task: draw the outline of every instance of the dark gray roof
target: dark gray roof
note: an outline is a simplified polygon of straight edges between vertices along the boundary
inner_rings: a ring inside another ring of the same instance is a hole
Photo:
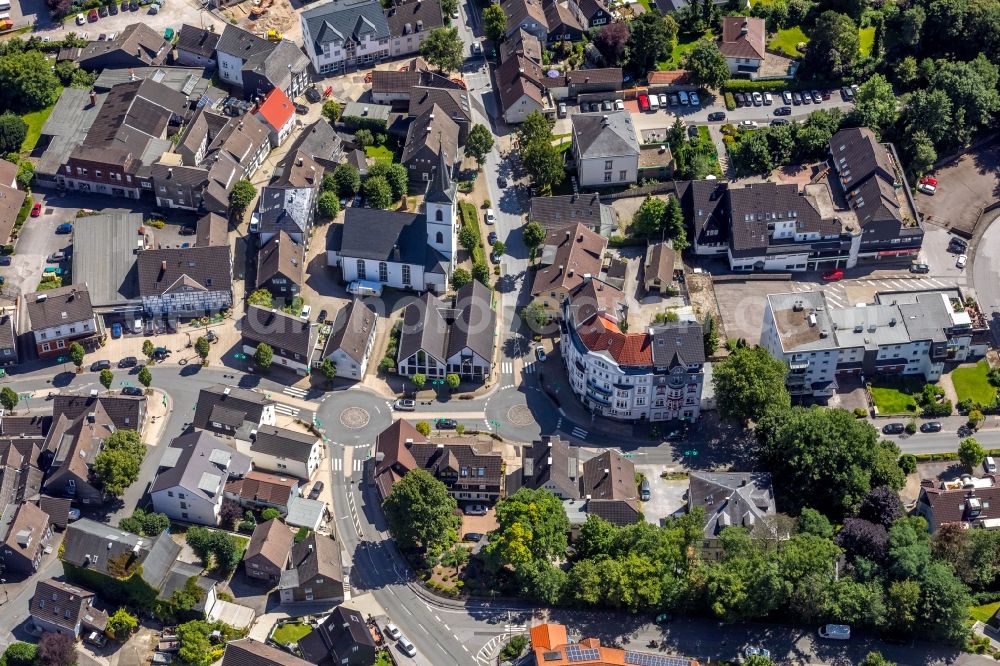
[[[676,181],[677,195],[684,210],[686,219],[690,219],[693,229],[692,239],[698,243],[727,243],[729,238],[729,222],[727,189],[729,184],[715,180],[698,180],[696,181]]]
[[[390,33],[393,37],[416,33],[418,21],[421,22],[422,31],[428,31],[444,25],[444,18],[440,2],[416,0],[409,0],[397,5],[391,6],[385,10],[386,19]]]
[[[117,573],[129,573],[141,566],[141,577],[155,589],[159,590],[169,571],[170,566],[176,561],[181,549],[166,532],[156,537],[141,537],[89,519],[84,518],[68,525],[63,542],[62,560],[79,567],[91,569],[104,575],[122,577],[109,572],[109,562],[113,562],[112,569]]]
[[[328,536],[313,533],[292,547],[289,569],[297,572],[298,583],[307,583],[319,575],[337,581],[342,581],[342,564],[339,545]]]
[[[599,233],[603,225],[612,223],[613,215],[610,206],[601,205],[599,194],[593,193],[584,193],[547,197],[532,197],[528,219],[550,228],[564,228],[570,224],[582,223],[590,229]]]
[[[85,622],[90,626],[106,626],[107,617],[104,612],[89,607],[95,597],[95,592],[72,585],[68,582],[51,579],[37,580],[34,594],[29,603],[29,612],[33,616],[74,632],[78,623]]]
[[[276,349],[283,350],[306,357],[310,355],[318,337],[318,327],[310,323],[307,319],[272,309],[251,305],[242,323],[242,333],[244,340],[254,344],[265,343]]]
[[[205,429],[209,428],[213,412],[218,406],[237,413],[241,416],[240,423],[244,420],[251,421],[255,424],[259,424],[265,407],[274,403],[260,393],[222,384],[218,384],[211,387],[204,388],[200,391],[197,403],[197,407],[192,423],[196,428]]]
[[[239,58],[245,62],[252,57],[262,54],[267,54],[273,51],[277,45],[250,32],[231,24],[227,24],[216,46],[216,50]]]
[[[681,321],[659,325],[652,329],[652,352],[653,362],[656,367],[665,367],[672,368],[678,365],[684,367],[703,364],[705,360],[703,333],[702,325],[697,322],[685,322]]]
[[[301,659],[287,652],[249,638],[245,638],[228,642],[220,666],[309,666],[310,662]]]
[[[331,332],[327,339],[324,350],[324,357],[328,357],[338,349],[342,349],[346,354],[360,364],[363,359],[368,342],[375,329],[376,313],[367,305],[360,300],[354,299],[338,312],[331,326]]]
[[[210,433],[200,431],[176,437],[170,444],[170,449],[178,449],[179,453],[164,456],[159,470],[150,488],[150,493],[179,487],[191,494],[213,503],[222,492],[229,476],[243,476],[252,469],[250,459]],[[173,463],[170,467],[164,463]]]
[[[31,327],[35,331],[46,328],[59,326],[75,322],[86,321],[95,317],[86,285],[68,285],[63,287],[27,295],[25,300]]]
[[[141,22],[137,22],[127,25],[113,40],[103,41],[92,41],[83,49],[78,59],[78,64],[85,69],[93,63],[101,63],[106,55],[118,52],[124,57],[133,58],[142,63],[150,65],[158,65],[163,63],[170,52],[170,46],[160,33]]]
[[[14,329],[14,318],[8,311],[0,311],[0,349],[15,349],[16,341],[16,333]]]
[[[435,104],[413,120],[408,129],[406,139],[400,160],[404,165],[409,163],[426,149],[432,151],[436,159],[439,155],[443,150],[447,165],[454,165],[458,156],[459,127],[440,107]]]
[[[692,471],[689,476],[688,508],[703,508],[706,514],[705,535],[716,536],[724,527],[739,526],[751,529],[760,519],[776,513],[775,501],[770,476],[766,473],[727,472],[723,473]]]
[[[176,561],[171,564],[159,590],[158,599],[162,601],[170,600],[175,592],[184,589],[190,579],[194,578],[197,585],[204,593],[191,609],[205,614],[208,593],[215,585],[215,581],[209,578],[200,576],[203,567],[180,561]]]
[[[333,168],[342,161],[344,150],[343,142],[330,124],[325,119],[321,118],[303,129],[299,134],[289,153],[301,152],[311,157],[326,168]]]
[[[183,23],[174,46],[176,49],[199,55],[205,58],[214,59],[216,47],[222,36],[213,31]]]
[[[638,155],[640,151],[639,141],[629,111],[615,111],[604,113],[573,114],[572,119],[573,139],[582,158],[593,158]]]
[[[98,404],[107,414],[114,426],[119,429],[130,429],[137,430],[144,413],[146,398],[104,393],[96,397],[85,394],[59,393],[52,397],[52,405],[53,419],[58,420],[62,415],[72,421],[78,419],[81,415],[92,412]]]
[[[140,252],[137,258],[139,291],[142,296],[165,294],[182,284],[208,291],[226,291],[232,288],[232,268],[229,246],[219,246],[153,249]]]
[[[436,105],[446,114],[458,123],[468,123],[471,119],[471,111],[468,92],[464,89],[446,88],[431,86],[425,87],[421,86],[410,89],[408,114],[413,117],[419,116],[426,111]]]
[[[579,478],[579,461],[575,450],[557,436],[545,436],[522,448],[522,465],[518,475],[519,486],[537,489],[542,488],[549,484],[556,485],[564,499],[580,499]],[[516,492],[516,489],[508,488],[508,493]]]
[[[256,53],[249,58],[244,66],[244,71],[251,71],[265,78],[273,85],[284,90],[291,77],[291,72],[299,72],[305,70],[309,65],[309,60],[299,47],[293,42],[286,40],[281,40],[275,44],[273,49]]]
[[[305,255],[304,248],[293,241],[282,229],[258,251],[257,272],[257,288],[261,287],[276,276],[283,276],[296,285],[302,285],[304,281],[305,269]]]
[[[259,427],[250,448],[252,453],[260,453],[268,455],[280,456],[303,463],[307,462],[317,441],[316,436],[273,426],[265,425]]]
[[[74,220],[74,230],[72,260],[72,276],[78,283],[87,285],[92,303],[99,308],[122,305],[139,298],[136,268],[136,255],[137,243],[144,237],[138,233],[144,225],[143,215],[139,213],[114,212],[105,214],[84,217]]]
[[[269,185],[261,190],[257,209],[254,214],[254,218],[259,221],[261,233],[276,233],[281,230],[290,233],[303,233],[310,224],[316,193],[316,188],[273,187]]]
[[[340,663],[340,659],[346,659],[348,664],[352,655],[360,647],[369,648],[368,652],[374,652],[376,645],[362,612],[339,605],[331,613],[310,636],[312,640],[302,642],[299,646],[304,656],[314,664]]]
[[[64,497],[53,497],[46,495],[41,495],[38,500],[39,508],[48,515],[52,524],[60,529],[65,529],[69,522],[68,514],[72,504],[72,498]]]
[[[794,221],[795,233],[815,233],[823,237],[839,237],[842,227],[840,220],[836,218],[824,219],[808,198],[799,194],[797,184],[753,183],[739,188],[728,187],[728,192],[732,234],[730,240],[731,249],[737,257],[741,253],[754,254],[773,245],[793,242],[793,238],[785,241],[772,238],[775,223]]]
[[[444,258],[437,250],[427,244],[426,219],[423,214],[398,212],[367,208],[346,208],[340,255],[347,258],[359,258],[422,265],[436,272]]]
[[[301,17],[314,41],[312,45],[304,45],[312,48],[316,54],[323,53],[323,44],[352,41],[358,43],[367,35],[369,39],[379,40],[390,38],[389,26],[380,3],[375,0],[334,0],[302,12]]]
[[[489,289],[474,279],[456,293],[453,303],[448,304],[429,293],[425,294],[419,302],[410,303],[404,312],[404,320],[399,344],[398,359],[402,361],[420,350],[442,362],[467,347],[487,361],[492,361],[493,343],[496,326],[496,315],[492,305],[492,295]]]
[[[153,66],[151,67],[137,67],[118,69],[107,68],[101,71],[94,85],[94,89],[100,91],[107,91],[119,84],[142,79],[150,79],[175,91],[189,96],[193,99],[200,99],[202,95],[207,93],[211,87],[210,73],[206,78],[206,67],[179,67]]]
[[[453,204],[456,199],[457,185],[452,178],[451,169],[449,165],[444,151],[438,151],[438,163],[429,183],[425,195],[425,202],[449,204]]]

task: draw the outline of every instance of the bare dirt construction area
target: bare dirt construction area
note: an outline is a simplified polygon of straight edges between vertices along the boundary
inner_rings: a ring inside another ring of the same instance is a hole
[[[984,207],[1000,200],[1000,138],[995,138],[987,143],[957,156],[933,172],[938,181],[938,188],[933,196],[916,193],[916,202],[926,222],[937,226],[955,230],[965,235],[971,235]]]
[[[287,39],[300,40],[301,36],[301,28],[299,16],[288,0],[251,0],[228,6],[224,13],[236,19],[242,28],[262,36],[267,36],[270,31],[275,31]]]

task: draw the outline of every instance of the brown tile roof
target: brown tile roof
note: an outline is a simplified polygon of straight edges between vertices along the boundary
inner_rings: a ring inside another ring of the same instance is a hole
[[[434,104],[411,122],[407,132],[405,143],[400,160],[404,164],[410,163],[424,147],[430,148],[436,157],[442,149],[447,163],[451,168],[458,157],[458,150],[459,128],[455,121],[438,106]]]
[[[145,397],[135,397],[119,395],[102,395],[96,398],[85,394],[61,393],[52,397],[53,419],[53,424],[61,415],[72,421],[87,413],[95,412],[98,405],[109,417],[115,428],[138,430],[145,411]]]
[[[559,286],[569,290],[582,283],[585,275],[598,276],[601,270],[603,253],[607,245],[607,240],[580,223],[558,229],[549,230],[543,243],[542,262],[548,264],[537,271],[532,287],[532,296],[539,296]]]
[[[43,539],[49,527],[50,520],[48,514],[32,503],[24,503],[18,507],[9,525],[4,525],[1,529],[6,529],[6,537],[4,543],[4,549],[20,554],[27,560],[32,561],[43,546]]]
[[[621,68],[613,67],[597,68],[571,71],[566,74],[566,83],[569,85],[581,86],[591,84],[615,84],[620,87],[623,80],[623,72]]]
[[[668,283],[673,281],[673,274],[676,256],[674,250],[666,243],[656,243],[648,247],[644,263],[645,279],[657,278],[663,283]]]
[[[310,666],[308,662],[284,651],[250,638],[245,638],[227,643],[220,666]]]
[[[279,349],[306,357],[310,355],[318,337],[318,326],[311,325],[310,320],[273,309],[268,309],[253,305],[248,308],[247,313],[243,320],[242,333],[244,339],[254,344],[266,343],[275,349]]]
[[[140,295],[149,296],[169,293],[182,284],[186,286],[207,291],[226,291],[232,288],[232,269],[229,246],[221,246],[149,249],[138,254],[137,265]]]
[[[338,349],[342,349],[345,353],[360,364],[362,362],[369,339],[376,325],[377,315],[370,307],[359,300],[355,299],[339,311],[334,319],[324,350],[324,357],[327,357]]]
[[[623,333],[615,323],[604,316],[596,316],[578,328],[577,332],[584,345],[592,352],[607,352],[621,366],[644,367],[651,367],[653,363],[652,337],[645,332]]]
[[[325,168],[307,152],[302,150],[296,150],[289,153],[279,166],[276,172],[280,171],[280,176],[271,183],[270,187],[295,188],[318,188],[321,184]],[[319,126],[317,122],[313,127]]]
[[[444,16],[439,2],[423,2],[419,0],[410,0],[391,6],[385,10],[385,14],[390,33],[394,37],[415,33],[418,21],[422,22],[422,30],[427,31],[444,25]],[[409,33],[406,33],[406,26],[409,26]]]
[[[690,72],[686,70],[668,70],[664,71],[659,71],[649,72],[647,76],[648,85],[652,86],[657,85],[680,85],[687,84],[690,79]]]
[[[68,524],[68,513],[72,504],[72,499],[43,495],[38,498],[39,508],[47,514],[51,523],[55,526],[61,529],[65,529]]]
[[[113,40],[103,41],[91,41],[82,51],[79,57],[80,66],[85,67],[88,60],[100,57],[113,51],[120,51],[136,58],[147,65],[154,66],[163,64],[170,52],[170,45],[158,32],[141,21],[127,25]]]
[[[991,480],[993,485],[986,487],[964,487],[961,482],[942,483],[935,487],[932,481],[922,481],[919,500],[919,504],[927,507],[930,511],[928,518],[932,532],[944,524],[961,523],[973,526],[979,525],[985,520],[1000,520],[1000,475],[988,475],[983,478]]]
[[[229,242],[228,235],[228,222],[225,217],[214,213],[208,213],[197,220],[196,231],[196,239],[195,244],[199,246],[209,246],[224,245],[228,246]]]
[[[521,27],[515,32],[509,38],[501,43],[500,48],[501,61],[504,62],[509,58],[517,54],[522,55],[531,60],[537,62],[541,62],[543,49],[540,41],[533,34],[528,32]]]
[[[530,18],[539,25],[547,28],[547,22],[546,15],[541,0],[504,0],[501,5],[507,18],[507,30],[509,31],[520,24],[525,20]]]
[[[234,494],[247,501],[286,506],[294,488],[299,483],[298,479],[256,471],[251,471],[242,478],[235,478],[228,481],[225,486],[225,492]]]
[[[592,499],[607,500],[626,500],[634,502],[638,496],[637,486],[635,480],[635,468],[633,463],[615,451],[607,450],[585,462],[583,466],[583,476],[581,480],[581,490],[583,497]]]
[[[107,622],[107,614],[90,606],[91,601],[95,596],[94,592],[73,586],[68,583],[52,579],[40,580],[36,583],[35,592],[29,603],[29,611],[31,615],[68,629],[75,632],[77,621],[97,629],[103,629]],[[70,617],[65,617],[68,610]]]
[[[32,330],[37,331],[41,329],[60,326],[70,323],[86,321],[95,317],[87,285],[68,285],[60,288],[26,295],[25,300]]]
[[[342,563],[339,545],[330,537],[317,534],[313,532],[305,539],[292,547],[289,568],[297,571],[299,584],[308,582],[319,575],[338,581],[343,580]]]
[[[288,559],[294,540],[293,533],[284,523],[277,519],[272,519],[256,526],[244,556],[245,561],[260,555],[279,568],[283,569]]]
[[[0,184],[0,243],[6,243],[10,238],[14,226],[16,222],[17,215],[27,195],[27,193],[5,184]]]
[[[544,81],[545,77],[539,65],[533,61],[520,55],[514,55],[502,63],[495,71],[495,75],[502,108],[505,111],[512,107],[522,96],[527,95],[539,104],[543,104],[545,86]]]
[[[763,59],[766,54],[765,48],[767,31],[764,19],[752,17],[724,17],[721,42],[719,48],[725,57],[740,58]]]
[[[277,234],[258,251],[257,282],[258,289],[273,277],[280,275],[287,278],[297,285],[303,284],[305,272],[305,255],[304,248],[296,243],[284,230],[279,230]]]

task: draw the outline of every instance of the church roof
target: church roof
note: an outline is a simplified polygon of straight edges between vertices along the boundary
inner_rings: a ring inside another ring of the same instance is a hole
[[[438,164],[432,178],[428,184],[428,188],[425,195],[425,202],[452,204],[454,203],[457,190],[457,186],[452,180],[449,166],[447,164],[443,148],[439,148],[438,153]]]

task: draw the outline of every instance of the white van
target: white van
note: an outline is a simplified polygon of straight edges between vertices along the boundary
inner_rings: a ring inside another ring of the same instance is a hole
[[[0,11],[7,11],[11,9],[11,4],[10,0],[0,0]]]
[[[649,94],[649,103],[651,111],[656,111],[659,107],[659,103],[658,98],[656,94]]]
[[[851,635],[851,629],[849,625],[828,624],[819,628],[818,632],[820,637],[823,638],[837,640],[849,640]]]
[[[993,474],[997,472],[997,466],[995,460],[992,456],[988,456],[984,459],[983,466],[985,472],[989,474]]]
[[[362,296],[371,296],[380,297],[382,293],[382,286],[380,283],[363,280],[357,280],[349,284],[347,291],[353,295]]]

